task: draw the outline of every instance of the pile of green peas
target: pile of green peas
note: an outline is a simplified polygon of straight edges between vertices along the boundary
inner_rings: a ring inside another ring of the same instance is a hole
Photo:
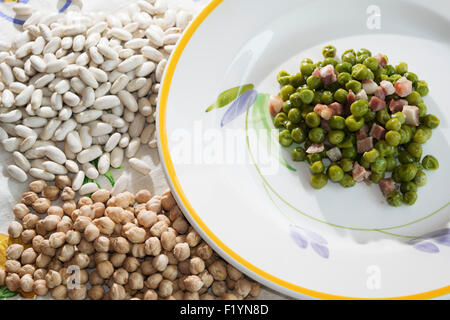
[[[336,56],[336,47],[329,45],[323,48],[323,60],[315,62],[308,58],[301,61],[299,72],[292,74],[281,70],[276,77],[281,88],[278,95],[284,102],[281,111],[273,118],[274,126],[279,129],[279,143],[284,147],[290,147],[293,161],[307,161],[312,175],[310,181],[311,186],[316,189],[322,189],[330,180],[346,188],[353,187],[356,183],[351,173],[355,162],[371,172],[370,180],[376,184],[382,179],[390,177],[401,187],[386,196],[387,202],[394,207],[402,204],[413,205],[417,199],[417,190],[426,184],[427,176],[424,170],[436,170],[439,166],[438,160],[430,154],[422,158],[422,145],[431,138],[433,129],[439,126],[439,119],[434,115],[428,114],[427,107],[423,100],[429,91],[427,83],[419,78],[415,73],[409,71],[407,63],[401,62],[395,66],[387,63],[384,67],[380,66],[378,59],[367,49],[349,49],[342,54],[340,60]],[[362,89],[362,81],[372,79],[378,84],[384,80],[394,83],[404,76],[413,83],[413,91],[405,99],[419,109],[420,125],[416,127],[406,124],[406,118],[402,112],[392,113],[388,107],[391,99],[401,99],[395,93],[386,97],[386,108],[376,112],[369,108],[369,101],[357,100],[349,106],[350,113],[344,116],[334,115],[328,122],[330,129],[329,133],[321,127],[321,117],[312,110],[318,104],[328,105],[334,102],[340,102],[345,108],[350,89],[356,94]],[[374,148],[362,154],[358,154],[356,134],[366,123],[371,128],[374,123],[384,127],[386,131],[385,138],[376,142]],[[328,85],[323,84],[320,78],[312,75],[314,70],[332,64],[337,72],[337,81]],[[334,147],[339,147],[343,158],[336,162],[331,162],[325,152]],[[320,143],[329,142],[322,153],[309,154],[305,151],[314,143]]]

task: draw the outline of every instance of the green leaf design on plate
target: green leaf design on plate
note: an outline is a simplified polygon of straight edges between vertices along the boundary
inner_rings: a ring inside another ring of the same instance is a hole
[[[279,145],[278,141],[274,140],[271,134],[271,130],[275,129],[272,123],[272,119],[269,113],[268,103],[270,96],[269,94],[258,94],[257,99],[254,104],[252,110],[252,124],[256,131],[258,138],[261,142],[266,144],[270,144],[270,150],[273,156],[278,159],[279,162],[288,169],[295,172],[296,170],[286,161],[281,153],[274,154],[273,150],[277,150]],[[261,136],[261,132],[267,133],[263,136]]]
[[[108,180],[113,187],[114,187],[115,183],[115,180],[113,175],[110,169],[104,174],[104,175],[107,180],[108,178]]]
[[[0,299],[6,299],[14,297],[18,295],[18,292],[13,292],[9,290],[6,286],[1,286],[0,289]]]
[[[246,84],[244,85],[235,87],[227,90],[219,94],[215,103],[210,106],[206,109],[206,112],[210,112],[211,110],[220,108],[224,107],[233,101],[238,97],[244,93],[253,89],[255,85],[251,84]]]

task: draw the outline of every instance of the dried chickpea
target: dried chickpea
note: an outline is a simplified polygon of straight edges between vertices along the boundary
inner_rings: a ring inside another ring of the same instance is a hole
[[[47,214],[51,216],[59,216],[57,217],[62,218],[64,216],[64,212],[62,208],[58,206],[50,206],[48,210],[47,209]]]
[[[218,297],[222,297],[227,291],[227,286],[225,282],[226,281],[214,281],[212,284],[211,289],[214,295]]]
[[[63,216],[57,226],[56,231],[65,233],[69,231],[73,228],[73,223],[71,218],[67,216]]]
[[[130,274],[128,284],[131,290],[140,290],[144,288],[144,278],[142,274],[138,272],[134,272]]]
[[[148,202],[152,197],[152,196],[149,190],[144,189],[137,192],[135,198],[136,200],[139,204]]]
[[[37,279],[39,280],[35,280],[33,286],[33,292],[38,296],[46,296],[48,293],[48,289],[46,283],[46,281],[42,279]]]
[[[183,261],[189,258],[190,254],[190,249],[188,244],[186,243],[180,243],[176,244],[173,250],[173,252],[175,256],[179,261]]]
[[[58,199],[59,195],[59,188],[56,186],[45,186],[42,192],[42,196],[47,199],[53,201]]]
[[[174,206],[169,212],[169,218],[172,222],[176,220],[177,218],[182,216],[183,215],[180,208],[178,206]]]
[[[137,227],[133,227],[126,231],[125,230],[125,235],[130,242],[135,243],[144,243],[146,237],[146,233],[145,229]]]
[[[114,283],[111,287],[111,288],[109,292],[110,298],[113,300],[124,300],[126,297],[126,292],[124,287],[116,283]]]
[[[72,260],[71,259],[72,264],[76,265],[80,267],[80,269],[84,269],[88,267],[90,262],[90,258],[87,253],[77,252],[74,256]]]
[[[98,238],[94,240],[93,245],[96,251],[99,252],[108,252],[111,244],[109,238],[104,236],[99,236]]]
[[[11,238],[19,238],[23,230],[23,226],[18,222],[14,221],[12,221],[9,226],[8,229],[8,233]]]
[[[32,205],[39,197],[38,197],[37,193],[30,191],[22,194],[22,197],[21,202],[28,206]]]
[[[150,232],[152,236],[160,238],[162,233],[168,229],[168,224],[164,221],[158,221],[150,228]]]
[[[172,251],[176,244],[176,235],[172,232],[168,230],[166,231],[164,231],[161,235],[161,244],[164,249],[168,251]]]
[[[157,273],[150,275],[144,283],[147,288],[152,289],[157,289],[159,285],[163,279],[163,277],[160,273]]]
[[[170,219],[164,214],[158,214],[157,217],[158,222],[163,221],[161,222],[165,222],[168,227],[171,223]]]
[[[57,252],[57,256],[59,260],[63,262],[67,262],[71,260],[75,253],[75,249],[76,249],[74,245],[66,244],[65,243]]]
[[[21,267],[18,273],[19,276],[22,277],[26,274],[33,275],[35,271],[35,267],[33,265],[29,264],[28,264]]]
[[[78,207],[81,207],[85,205],[92,205],[93,203],[92,199],[86,196],[81,197],[78,201],[77,204]]]
[[[34,248],[28,248],[24,250],[21,257],[21,262],[23,265],[27,264],[31,264],[35,263],[37,256],[36,252],[32,249]]]
[[[47,198],[38,198],[31,204],[33,208],[37,213],[42,214],[46,213],[51,204],[50,200]]]
[[[52,289],[58,286],[62,283],[62,279],[60,274],[58,271],[50,270],[49,270],[46,275],[45,278],[47,284],[47,288]]]
[[[94,219],[94,214],[92,209],[92,205],[85,205],[79,208],[79,217],[88,217],[90,219]]]
[[[36,235],[36,231],[32,229],[27,229],[29,230],[25,230],[22,232],[20,237],[23,243],[24,242],[26,244],[30,244]]]
[[[236,281],[240,280],[243,276],[243,274],[238,270],[231,265],[229,263],[227,266],[227,274],[230,279],[234,281]]]
[[[167,280],[162,280],[160,284],[159,285],[158,291],[158,295],[163,298],[169,297],[173,292],[173,284],[171,281]]]
[[[147,210],[155,212],[156,214],[160,212],[161,212],[161,200],[159,197],[155,196],[146,203],[146,208]]]
[[[85,239],[89,242],[91,242],[97,239],[100,235],[100,230],[92,223],[91,223],[85,228],[84,233],[84,235]]]
[[[160,240],[156,237],[149,237],[145,242],[145,251],[147,255],[157,256],[158,255],[161,253],[161,245]]]
[[[49,267],[49,270],[57,271],[59,272],[63,267],[63,263],[56,259],[52,259],[49,264],[48,269]]]
[[[23,292],[28,293],[33,291],[34,280],[33,279],[31,275],[27,274],[20,279],[20,288]]]
[[[62,190],[66,187],[70,187],[72,185],[72,181],[69,176],[65,175],[57,175],[55,179],[55,186]]]
[[[200,258],[198,257],[194,257],[190,259],[189,266],[189,270],[191,274],[196,275],[204,271],[205,269],[205,265],[204,261]]]
[[[203,293],[200,297],[200,300],[215,300],[215,297],[213,295],[206,293],[204,295]]]
[[[61,200],[64,201],[72,201],[74,200],[76,195],[74,190],[69,186],[66,187],[65,186],[61,194]]]
[[[183,282],[186,289],[187,290],[191,292],[197,292],[202,288],[204,284],[199,277],[195,275],[191,275],[191,276],[186,277]]]
[[[176,202],[173,196],[170,191],[171,190],[166,190],[161,197],[161,204],[164,209],[164,210],[168,211],[176,205]]]
[[[152,211],[146,210],[142,210],[138,213],[137,217],[138,223],[145,228],[149,228],[153,226],[157,221],[157,214]]]
[[[200,298],[199,293],[197,292],[185,292],[184,295],[183,300],[199,300]]]
[[[80,286],[75,286],[75,287],[68,290],[68,297],[72,300],[83,300],[86,298],[87,294],[87,287],[84,285],[78,285]]]
[[[146,291],[144,295],[144,300],[156,300],[158,299],[158,295],[155,290],[151,289],[150,289]]]
[[[110,260],[113,265],[113,266],[117,268],[122,266],[126,258],[126,254],[115,253],[111,256]]]
[[[39,193],[41,193],[46,185],[47,185],[45,181],[43,180],[37,180],[30,183],[29,186],[30,191],[31,191],[38,194]]]
[[[36,280],[45,280],[45,275],[46,277],[47,270],[42,268],[40,268],[36,270],[35,271],[33,275],[33,278]]]
[[[170,280],[171,281],[175,281],[178,275],[178,270],[177,266],[173,265],[170,265],[162,272],[162,276],[166,279]]]
[[[93,270],[89,275],[89,282],[92,286],[101,285],[104,283],[104,279],[99,275],[98,270]]]
[[[85,228],[92,222],[91,218],[90,218],[86,216],[79,216],[75,221],[73,225],[73,227],[75,230],[80,232],[84,232]]]
[[[30,211],[28,207],[25,204],[21,203],[17,203],[13,208],[13,212],[16,218],[21,220],[22,219],[23,219],[25,215],[27,215]]]
[[[227,272],[225,264],[221,261],[216,261],[208,267],[208,270],[214,278],[216,280],[222,281],[226,279],[227,276]]]
[[[62,208],[65,214],[70,215],[72,214],[75,209],[76,211],[76,205],[75,201],[71,200],[63,200],[64,202]]]
[[[76,245],[80,243],[81,239],[81,233],[77,231],[73,230],[68,230],[66,234],[66,240],[65,238],[66,243],[73,245]]]
[[[91,198],[95,204],[95,202],[106,202],[110,197],[110,191],[109,191],[105,189],[100,189],[92,194]]]
[[[196,231],[192,230],[186,235],[186,241],[192,249],[192,247],[195,247],[200,243],[201,239],[201,238]]]
[[[38,255],[36,259],[36,266],[39,268],[46,268],[49,264],[52,258],[49,256],[42,253]]]
[[[52,231],[56,229],[58,224],[61,220],[61,219],[59,216],[55,215],[49,215],[43,219],[43,224],[44,228],[48,231]]]
[[[225,293],[222,297],[221,296],[222,300],[239,300],[237,296],[231,293]]]
[[[39,216],[35,214],[30,213],[26,215],[25,215],[22,220],[23,227],[26,229],[33,229],[36,225],[36,224],[39,220]]]
[[[165,270],[168,264],[168,257],[164,254],[160,254],[153,259],[153,265],[156,270],[161,272]]]
[[[56,300],[63,300],[67,298],[67,287],[63,285],[59,285],[51,290],[51,296]]]
[[[99,218],[103,216],[105,211],[105,207],[104,203],[100,202],[97,202],[92,205],[92,209],[94,216],[94,218]]]
[[[21,257],[23,250],[24,252],[24,248],[22,245],[18,244],[11,244],[6,250],[6,258],[9,260],[17,260]]]
[[[14,273],[10,273],[6,278],[5,280],[5,284],[10,291],[17,291],[20,287],[21,282],[19,277],[18,274]]]
[[[103,286],[99,285],[94,285],[96,286],[92,286],[91,289],[88,290],[88,296],[93,300],[101,300],[103,297],[105,292]]]
[[[201,279],[204,284],[203,288],[209,288],[212,284],[214,281],[214,279],[210,273],[206,270],[205,270],[198,275],[200,279]]]
[[[4,270],[0,268],[0,286],[6,285],[5,284],[6,274],[5,270]]]
[[[62,232],[56,232],[52,234],[51,234],[49,238],[49,243],[52,248],[58,248],[62,246],[65,242],[65,240],[66,234]]]
[[[132,256],[136,257],[137,258],[143,258],[146,256],[145,251],[145,244],[141,243],[142,244],[133,244],[132,249],[131,247],[131,252]]]
[[[122,237],[111,238],[111,248],[117,253],[127,254],[130,250],[130,244],[127,239],[126,239]]]
[[[128,283],[129,279],[129,272],[122,268],[119,268],[114,272],[112,276],[115,282],[121,285],[125,285]]]
[[[140,264],[139,260],[137,258],[133,257],[128,257],[124,260],[123,264],[123,268],[127,270],[129,273],[134,272],[139,268]]]
[[[174,220],[172,227],[180,234],[183,234],[187,232],[188,230],[189,225],[186,219],[182,216],[181,216]]]
[[[236,281],[235,287],[233,293],[237,296],[239,296],[243,298],[246,298],[249,294],[252,288],[251,284],[248,280],[244,279],[239,279],[241,280]]]
[[[95,219],[93,222],[99,229],[101,233],[106,235],[110,235],[113,233],[115,224],[110,218],[106,217],[100,217],[102,218]]]
[[[110,261],[104,261],[97,264],[97,269],[98,273],[103,279],[107,279],[111,277],[114,272],[114,267]]]
[[[237,282],[233,280],[228,277],[227,278],[225,281],[229,290],[234,290],[236,283]]]

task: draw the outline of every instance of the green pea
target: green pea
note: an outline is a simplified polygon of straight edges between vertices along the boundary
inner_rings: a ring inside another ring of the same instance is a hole
[[[284,125],[287,120],[287,115],[283,112],[281,112],[277,114],[274,119],[274,125],[276,128],[280,128],[284,127]]]
[[[375,112],[371,109],[369,108],[368,110],[363,117],[366,124],[367,123],[374,121],[376,117],[376,112]],[[372,125],[368,126],[371,127],[371,126]]]
[[[338,147],[342,149],[347,148],[351,148],[355,146],[356,140],[355,135],[350,135],[349,137],[342,142],[337,145]]]
[[[401,185],[400,189],[402,193],[404,193],[412,191],[416,192],[418,188],[417,189],[417,185],[412,181],[408,181],[410,182],[403,182]]]
[[[312,59],[308,58],[304,58],[301,62],[301,64],[307,63],[312,64],[314,63]]]
[[[301,63],[300,68],[300,70],[304,77],[309,77],[313,72],[316,67],[314,64],[310,63]]]
[[[391,172],[397,167],[397,159],[393,157],[387,157],[386,160],[386,171]]]
[[[356,56],[353,52],[347,51],[349,52],[345,52],[341,57],[341,61],[349,63],[353,65],[356,63]]]
[[[323,91],[321,97],[321,103],[327,105],[332,104],[334,100],[333,97],[333,93],[329,91]]]
[[[296,73],[298,74],[292,75],[289,78],[289,84],[297,88],[304,84],[305,84],[305,80],[303,75],[300,73]]]
[[[418,74],[416,74],[412,72],[408,72],[404,74],[405,77],[412,82],[414,83],[412,84],[416,84],[416,83],[419,79],[417,75]]]
[[[387,75],[387,73],[386,68],[382,67],[377,67],[379,68],[375,71],[375,75],[378,79],[379,78],[383,75]]]
[[[279,133],[279,142],[282,146],[287,147],[289,147],[293,142],[293,140],[289,131],[290,130],[285,129]]]
[[[421,80],[420,80],[418,81],[417,82],[415,88],[418,93],[423,97],[427,95],[429,93],[429,89],[427,83],[425,81]]]
[[[300,109],[296,108],[291,108],[288,113],[288,118],[291,122],[295,124],[300,122],[301,120],[301,113]]]
[[[342,187],[347,188],[353,187],[356,183],[356,182],[351,175],[347,174],[344,174],[343,178],[339,182]]]
[[[364,60],[363,64],[372,71],[375,72],[378,70],[379,66],[378,60],[375,58],[373,57],[369,57]]]
[[[315,174],[316,173],[322,173],[325,169],[325,167],[322,161],[317,161],[313,163],[309,166],[311,173]]]
[[[285,101],[289,99],[290,95],[294,93],[295,92],[295,88],[291,85],[290,84],[283,86],[280,91],[279,97],[283,99]]]
[[[289,100],[288,100],[290,103],[292,107],[299,108],[303,105],[303,103],[301,99],[300,93],[298,92],[294,92],[296,93],[291,94]]]
[[[403,150],[399,152],[398,158],[399,162],[403,164],[414,163],[416,159],[415,158],[415,157],[410,154],[407,150]]]
[[[308,88],[312,90],[318,89],[321,85],[322,83],[319,77],[310,75],[312,76],[309,76],[306,81]]]
[[[363,64],[364,61],[368,58],[369,58],[369,56],[365,54],[361,54],[363,55],[357,55],[356,58],[356,63],[359,64]]]
[[[388,130],[398,131],[400,130],[402,125],[399,119],[395,118],[390,118],[386,123],[385,128]]]
[[[359,164],[366,169],[369,169],[371,165],[371,163],[363,158],[362,157],[359,161]]]
[[[402,164],[395,169],[401,181],[404,182],[412,181],[414,178],[418,170],[417,169],[415,165],[411,163],[407,164]]]
[[[394,147],[390,145],[385,141],[383,140],[379,140],[375,145],[375,147],[379,152],[381,156],[386,157],[393,156],[394,152]]]
[[[321,119],[319,115],[318,115],[314,112],[309,112],[306,116],[305,121],[307,126],[311,128],[315,128],[319,126],[321,122]]]
[[[366,55],[370,57],[372,56],[372,55],[371,51],[365,48],[361,48],[357,51],[356,55],[358,56],[362,55]]]
[[[309,104],[313,101],[314,97],[314,93],[313,91],[308,89],[304,89],[299,92],[300,96],[301,99],[304,104]]]
[[[423,168],[427,170],[437,170],[439,167],[439,163],[437,159],[433,156],[432,155],[428,155],[424,157],[422,161]]]
[[[322,155],[321,153],[317,153],[315,154],[308,154],[307,157],[308,163],[310,164],[314,163],[323,159]],[[305,147],[306,149],[306,145],[305,143]]]
[[[392,172],[392,179],[395,181],[393,182],[400,183],[402,182],[399,176],[397,168]]]
[[[301,147],[297,147],[293,149],[292,149],[291,153],[292,157],[292,160],[297,162],[304,161],[306,160],[306,156],[307,156],[305,149]]]
[[[393,191],[387,195],[386,199],[389,205],[396,207],[401,206],[401,205],[403,202],[403,197],[399,190],[395,190]]]
[[[281,86],[283,86],[289,84],[289,78],[290,74],[286,71],[282,70],[277,75],[277,80]]]
[[[419,103],[417,106],[419,110],[419,117],[424,117],[427,113],[427,108],[426,104],[422,103]]]
[[[411,191],[404,193],[403,198],[403,202],[407,205],[414,205],[417,200],[417,192]]]
[[[415,184],[419,187],[426,185],[427,179],[426,173],[422,171],[418,171],[415,178],[414,179]]]
[[[374,172],[378,173],[385,172],[387,168],[387,162],[385,158],[383,157],[378,157],[371,165],[371,171]],[[377,149],[372,149],[375,150]]]
[[[344,104],[348,101],[347,100],[348,91],[344,90],[346,89],[339,88],[339,89],[335,91],[334,95],[334,99],[339,102],[339,103]]]
[[[345,119],[345,123],[347,127],[348,130],[352,132],[355,132],[359,130],[363,127],[364,123],[364,119],[362,118],[358,118],[353,115],[351,115]]]
[[[352,171],[354,162],[350,159],[344,158],[340,160],[340,165],[344,172],[348,172]]]
[[[384,171],[382,172],[372,172],[370,176],[370,180],[374,183],[379,183],[381,179],[384,179],[385,177],[385,173]]]
[[[414,142],[408,143],[407,150],[414,158],[419,159],[421,158],[423,150],[421,144]]]
[[[428,128],[433,129],[437,128],[439,126],[440,122],[440,121],[435,115],[429,114],[424,117],[423,122]]]
[[[388,73],[385,73],[389,76],[393,75],[394,73],[395,75],[396,70],[395,72],[395,67],[389,64],[385,66],[386,72]]]
[[[314,128],[310,130],[308,134],[308,137],[312,142],[317,143],[322,143],[325,139],[325,131],[321,128]]]
[[[423,128],[418,128],[415,133],[413,138],[414,142],[416,142],[420,144],[424,144],[430,137],[428,132]]]
[[[417,91],[414,91],[406,97],[406,101],[407,100],[409,105],[412,105],[417,106],[418,104],[423,102],[423,100],[421,96]]]
[[[363,155],[363,159],[368,162],[371,163],[375,162],[378,157],[380,156],[379,151],[375,148],[374,148],[369,151],[365,152]]]
[[[345,132],[341,130],[331,130],[328,134],[328,139],[331,144],[336,145],[340,144],[345,138]]]
[[[314,173],[310,179],[310,182],[311,186],[315,189],[322,189],[328,182],[328,177],[323,173]]]
[[[328,168],[328,176],[330,180],[334,182],[338,182],[342,180],[344,176],[344,172],[342,168],[338,165],[334,164]]]
[[[316,105],[320,103],[321,103],[322,92],[317,90],[314,92],[314,96],[312,104],[315,105]]]
[[[336,65],[335,70],[339,73],[345,72],[350,73],[352,68],[352,65],[350,63],[346,62],[341,62]]]
[[[329,65],[333,65],[334,68],[339,62],[335,58],[331,57],[328,58],[325,58],[323,62],[323,66]]]
[[[395,68],[396,73],[403,75],[404,74],[407,72],[408,72],[408,67],[407,63],[403,62],[400,62]]]
[[[291,133],[291,136],[294,142],[301,144],[302,143],[306,140],[306,134],[304,130],[302,128],[298,127],[299,128],[294,128]]]
[[[418,171],[420,171],[424,169],[421,163],[422,162],[416,161],[414,162],[413,163]]]
[[[364,100],[357,100],[351,104],[350,110],[353,116],[358,117],[363,117],[367,112],[369,108],[369,104],[368,101]]]
[[[357,64],[352,67],[352,72],[351,74],[353,78],[357,80],[362,81],[369,79],[369,74],[367,66],[366,66],[362,64]]]
[[[345,124],[345,120],[343,117],[339,116],[332,116],[329,121],[329,125],[331,129],[341,130],[345,129],[346,125]]]
[[[293,106],[290,100],[288,100],[284,102],[282,107],[282,111],[287,114],[288,114],[288,113],[291,109]]]
[[[292,133],[292,129],[293,131],[294,129],[299,127],[299,124],[295,124],[288,120],[287,120],[284,125],[284,127]]]
[[[357,151],[355,147],[348,147],[350,148],[345,148],[341,150],[342,156],[343,158],[354,159],[355,159],[357,155]]]
[[[323,48],[322,53],[325,58],[334,58],[336,55],[336,49],[335,47],[331,45],[328,45]]]
[[[385,139],[388,144],[395,147],[399,145],[401,140],[401,134],[397,131],[391,131],[393,130],[389,131],[385,134]]]
[[[402,126],[402,129],[399,130],[399,132],[401,136],[400,144],[404,144],[408,143],[411,139],[412,138],[412,134],[411,130],[406,127]]]
[[[402,125],[405,123],[406,119],[405,114],[404,116],[403,112],[398,112],[392,115],[392,117],[393,119],[397,119],[400,123]],[[401,129],[399,127],[399,129],[397,131]],[[389,130],[393,130],[395,129],[391,129]]]
[[[341,74],[340,72],[337,78],[337,82],[342,86],[346,86],[345,85],[352,80],[350,73],[346,72],[342,72]]]
[[[351,90],[355,93],[357,93],[362,89],[362,85],[359,81],[355,80],[351,80],[345,84],[345,86],[347,90]]]

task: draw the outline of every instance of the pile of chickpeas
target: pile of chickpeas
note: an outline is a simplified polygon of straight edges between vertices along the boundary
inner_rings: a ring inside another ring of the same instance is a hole
[[[22,194],[21,202],[14,205],[13,212],[17,220],[12,222],[8,229],[9,237],[21,240],[9,246],[6,251],[5,271],[0,268],[0,285],[6,285],[9,290],[61,299],[81,300],[88,298],[95,300],[121,300],[125,299],[142,300],[168,299],[173,300],[251,299],[259,295],[259,285],[245,277],[241,272],[218,257],[187,222],[169,190],[160,196],[151,194],[148,190],[142,190],[134,194],[128,192],[112,195],[109,190],[101,189],[91,195],[77,198],[77,193],[71,189],[72,180],[67,176],[56,176],[55,185],[48,185],[43,179],[29,183],[29,191]]]

